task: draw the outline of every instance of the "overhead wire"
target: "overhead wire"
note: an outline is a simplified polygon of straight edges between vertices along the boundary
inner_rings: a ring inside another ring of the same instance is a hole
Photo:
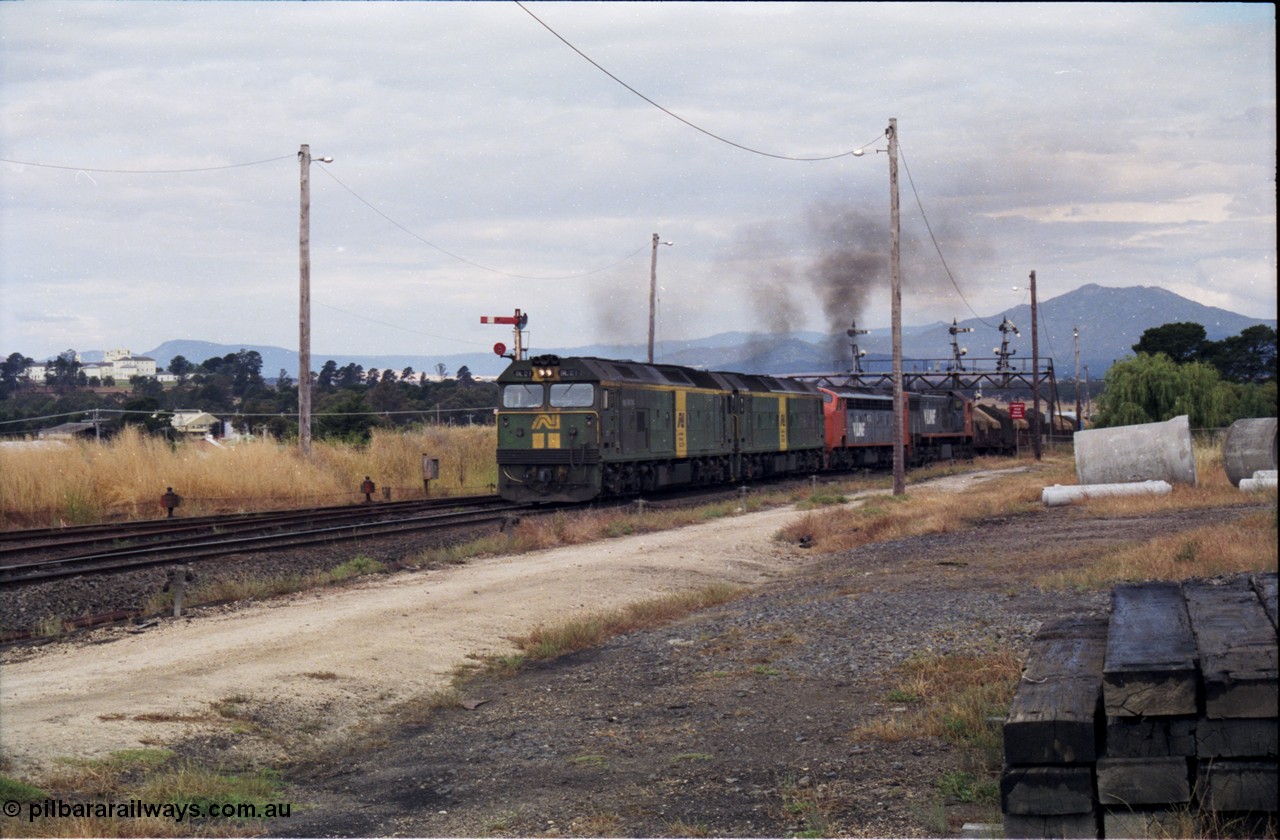
[[[392,225],[420,242],[449,257],[484,271],[517,279],[548,281],[570,280],[586,277],[606,271],[626,262],[650,246],[647,244],[612,263],[592,270],[567,275],[549,276],[534,276],[503,271],[475,262],[450,251],[426,239],[392,217],[359,194],[335,175],[327,167],[320,170],[332,179],[357,200]]]
[[[0,162],[44,168],[91,173],[126,174],[176,174],[206,172],[254,166],[295,158],[296,153],[257,161],[207,167],[174,169],[115,169],[60,165],[0,158]]]
[[[517,279],[540,280],[565,280],[594,275],[623,264],[644,250],[646,246],[642,246],[635,251],[608,265],[580,273],[556,276],[533,276],[501,271],[465,258],[431,242],[412,231],[357,193],[326,168],[321,170],[359,201],[391,224],[423,243],[447,256],[482,270]],[[128,169],[75,166],[0,158],[0,162],[19,165],[78,172],[116,174],[177,174],[207,172],[261,165],[296,158],[296,153],[261,160],[209,167],[177,169]]]
[[[853,155],[857,148],[829,155],[806,157],[773,153],[754,148],[734,141],[708,130],[677,114],[665,107],[624,81],[586,54],[531,11],[519,0],[514,0],[515,4],[566,46],[615,82],[650,105],[679,122],[711,138],[744,151],[770,158],[793,161],[810,162],[827,161]]]
[[[978,321],[988,327],[995,328],[995,326],[980,316],[968,302],[955,279],[946,261],[939,244],[930,224],[920,196],[914,184],[907,161],[899,140],[898,149],[908,181],[927,230],[947,276],[961,300]]]

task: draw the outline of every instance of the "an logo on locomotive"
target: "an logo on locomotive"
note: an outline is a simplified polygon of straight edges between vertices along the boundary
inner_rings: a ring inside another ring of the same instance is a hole
[[[561,436],[559,431],[561,427],[561,418],[555,415],[539,414],[532,423],[531,445],[532,449],[558,449],[561,445]],[[538,432],[539,428],[546,431]]]

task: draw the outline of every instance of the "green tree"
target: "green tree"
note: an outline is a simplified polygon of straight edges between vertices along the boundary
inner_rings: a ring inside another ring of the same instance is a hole
[[[152,397],[159,398],[163,393],[164,389],[162,383],[153,377],[136,375],[130,377],[131,394],[136,397]]]
[[[260,390],[266,386],[261,374],[264,362],[258,351],[242,349],[236,353],[228,355],[232,371],[232,393],[238,397],[244,397]]]
[[[1245,329],[1241,333],[1218,342],[1211,342],[1206,347],[1205,356],[1226,380],[1239,383],[1258,383],[1275,380],[1277,371],[1277,334],[1273,328],[1260,324]]]
[[[1275,380],[1260,384],[1232,384],[1233,392],[1231,406],[1231,422],[1240,419],[1277,416],[1277,384]]]
[[[1227,425],[1231,414],[1232,390],[1229,384],[1221,382],[1214,367],[1200,361],[1178,365],[1163,353],[1152,355],[1144,354],[1112,364],[1106,375],[1105,387],[1099,398],[1098,426],[1117,426],[1161,422],[1183,414],[1188,415],[1192,428],[1215,428]]]
[[[58,355],[52,366],[46,373],[46,382],[57,394],[66,394],[81,385],[81,364],[77,358],[76,350],[69,349]]]
[[[194,370],[194,365],[182,355],[176,355],[171,359],[167,368],[168,372],[175,376],[179,385],[185,384],[185,383]]]
[[[362,366],[355,363],[350,363],[338,370],[336,382],[337,386],[342,389],[358,389],[363,383],[364,370]]]
[[[1177,363],[1201,360],[1207,345],[1205,328],[1200,324],[1189,322],[1177,322],[1147,329],[1142,335],[1138,343],[1132,346],[1135,354],[1143,354],[1154,355],[1162,353]]]
[[[323,365],[320,370],[317,377],[316,384],[321,391],[330,391],[334,388],[335,380],[338,374],[338,368],[334,360],[327,360]]]
[[[173,428],[171,423],[172,413],[161,411],[161,403],[155,396],[140,396],[125,403],[123,408],[126,413],[121,416],[121,424],[141,427],[149,433],[172,437]]]
[[[223,368],[234,363],[234,354],[230,354],[225,357],[211,357],[200,364],[199,366],[205,373],[212,374],[216,374],[222,372]]]
[[[0,400],[7,397],[21,386],[25,372],[33,363],[32,359],[14,351],[0,365]]]
[[[313,415],[316,421],[317,437],[342,440],[349,443],[366,444],[372,439],[371,430],[378,421],[366,399],[364,394],[359,392],[342,392],[322,402]]]

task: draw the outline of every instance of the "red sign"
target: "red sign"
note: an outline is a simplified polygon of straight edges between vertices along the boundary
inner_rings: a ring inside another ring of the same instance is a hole
[[[1010,415],[1012,419],[1017,420],[1025,419],[1026,411],[1026,407],[1024,402],[1011,402],[1009,407],[1010,409]]]
[[[507,349],[505,343],[498,342],[493,346],[493,350],[496,355],[500,356],[504,356]]]

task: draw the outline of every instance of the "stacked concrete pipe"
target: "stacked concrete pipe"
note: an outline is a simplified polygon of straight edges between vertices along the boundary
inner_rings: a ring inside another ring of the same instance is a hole
[[[1164,422],[1079,431],[1074,436],[1075,461],[1078,481],[1080,485],[1096,485],[1151,481],[1196,485],[1196,470],[1188,416],[1183,415]]]
[[[1228,430],[1223,445],[1223,456],[1224,468],[1228,478],[1234,486],[1240,487],[1242,480],[1250,479],[1257,471],[1272,471],[1277,469],[1277,418],[1253,418],[1237,420]]]

